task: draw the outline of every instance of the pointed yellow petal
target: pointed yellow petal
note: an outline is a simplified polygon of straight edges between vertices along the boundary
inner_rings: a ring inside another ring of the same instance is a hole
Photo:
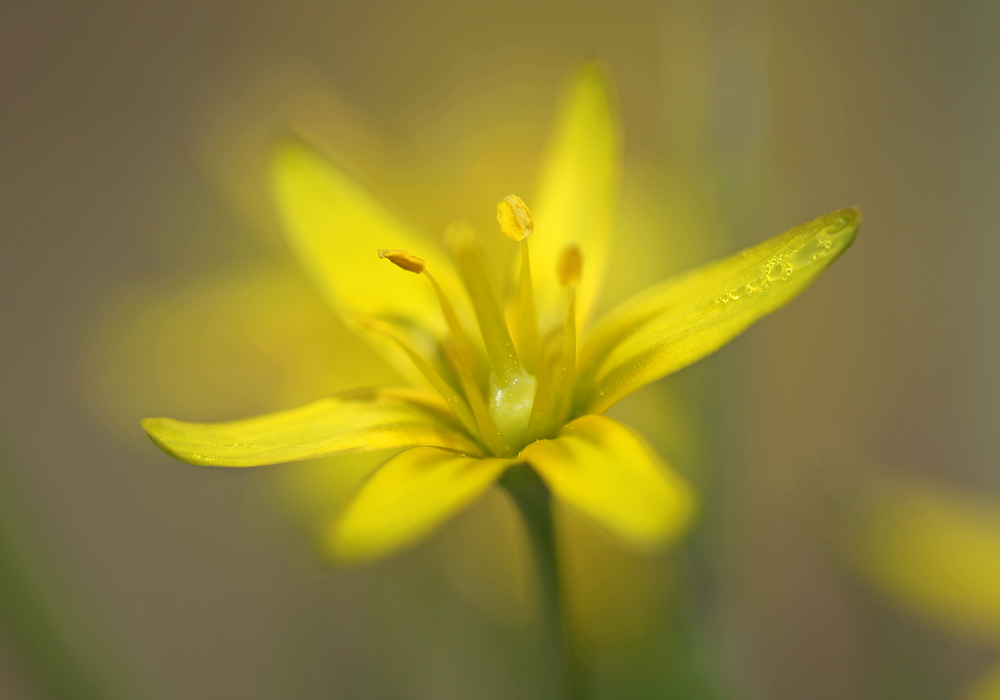
[[[343,172],[329,159],[298,139],[289,138],[276,148],[272,162],[272,189],[291,247],[335,308],[430,330],[439,338],[445,328],[432,291],[422,282],[378,258],[377,249],[403,249],[424,260],[446,292],[457,304],[463,293],[447,256],[439,247],[398,221],[368,192]]]
[[[442,400],[433,394],[412,389],[394,388],[367,390],[324,399],[295,409],[238,421],[219,423],[186,423],[166,418],[149,418],[142,421],[142,426],[155,444],[168,454],[184,462],[203,465],[245,467],[296,461],[347,452],[359,452],[429,445],[478,455],[480,449],[463,431]]]
[[[600,413],[640,387],[684,367],[719,349],[757,320],[791,301],[852,244],[859,226],[860,212],[852,208],[832,212],[741,252],[655,286],[622,305],[601,321],[588,339],[581,354],[578,405],[580,412]]]
[[[1000,503],[919,482],[898,479],[878,487],[861,502],[852,531],[852,549],[863,571],[883,589],[900,601],[928,617],[957,629],[1000,638]]]
[[[693,517],[695,500],[691,489],[681,476],[672,470],[639,438],[627,428],[607,417],[591,415],[579,418],[565,426],[554,440],[540,440],[523,449],[520,456],[536,470],[558,499],[592,520],[616,539],[631,547],[642,551],[655,549],[679,537]]]
[[[533,206],[534,232],[531,238],[536,304],[543,330],[561,324],[564,306],[562,289],[556,274],[560,254],[569,244],[577,244],[587,264],[579,290],[579,320],[583,323],[593,302],[602,278],[619,183],[621,154],[619,130],[607,79],[601,67],[595,62],[586,62],[572,77],[562,98],[541,177],[539,190]]]
[[[332,554],[340,561],[353,563],[376,558],[413,543],[429,534],[447,519],[482,495],[515,460],[495,459],[478,459],[431,447],[418,447],[401,453],[383,465],[361,489],[327,533],[327,542]]]

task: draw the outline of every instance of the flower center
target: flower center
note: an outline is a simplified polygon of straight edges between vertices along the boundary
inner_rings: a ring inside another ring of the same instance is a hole
[[[526,435],[537,388],[537,380],[521,367],[519,373],[506,383],[502,383],[494,371],[489,378],[489,412],[502,436],[517,449],[527,444]]]
[[[480,254],[471,232],[461,228],[453,230],[452,243],[455,262],[475,312],[484,346],[477,351],[452,304],[423,260],[405,251],[380,249],[378,255],[405,270],[425,276],[433,287],[450,332],[444,349],[454,381],[449,383],[385,324],[364,323],[370,329],[393,338],[451,407],[466,428],[492,455],[513,456],[533,440],[552,436],[572,413],[576,344],[575,290],[583,264],[578,249],[571,247],[562,255],[557,272],[567,295],[565,326],[540,335],[531,279],[528,239],[534,228],[530,211],[521,199],[512,194],[498,204],[497,217],[502,232],[520,245],[520,272],[515,292],[508,303],[510,321],[517,340],[516,344],[504,314],[487,277]]]

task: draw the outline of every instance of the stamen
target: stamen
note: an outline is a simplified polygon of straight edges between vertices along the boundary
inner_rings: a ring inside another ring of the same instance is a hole
[[[468,369],[469,375],[475,377],[475,370],[478,363],[474,349],[452,305],[437,281],[428,269],[422,272],[431,284],[437,298],[451,335],[458,356],[457,358],[461,366]]]
[[[404,250],[392,249],[378,249],[378,257],[381,259],[388,259],[397,266],[405,270],[418,274],[422,273],[426,269],[426,265],[425,261],[411,254]]]
[[[566,422],[572,409],[574,382],[576,367],[576,348],[577,334],[576,311],[576,289],[582,274],[582,256],[577,246],[568,246],[562,253],[559,263],[559,275],[561,283],[568,293],[567,311],[563,331],[563,344],[559,369],[556,380],[557,386],[558,413],[559,423]]]
[[[531,213],[526,204],[518,196],[511,194],[504,198],[497,206],[497,220],[504,235],[515,241],[520,241],[533,232],[533,222]]]
[[[515,381],[521,372],[519,359],[498,303],[488,280],[480,257],[470,240],[465,236],[455,241],[455,257],[464,282],[474,306],[487,352],[493,369],[501,383],[505,385]]]
[[[521,250],[521,267],[518,287],[517,310],[517,330],[519,355],[529,373],[535,374],[539,363],[539,336],[537,314],[533,290],[528,246],[528,242],[525,238],[520,244]]]
[[[391,325],[373,318],[361,315],[355,315],[352,319],[356,325],[386,338],[395,343],[408,357],[415,366],[451,408],[468,432],[476,439],[482,438],[476,421],[468,405],[462,398],[418,352],[405,340],[399,335]]]
[[[455,353],[453,364],[455,366],[465,394],[476,420],[481,435],[489,450],[495,455],[504,456],[511,455],[512,451],[496,425],[486,405],[475,379],[476,367],[479,363],[476,357],[474,349],[453,307],[440,286],[429,270],[424,269],[424,275],[432,285],[449,328]]]
[[[552,437],[554,411],[552,406],[551,375],[552,359],[548,353],[543,352],[536,375],[537,387],[531,413],[530,413],[526,437],[528,442],[532,442],[538,439]]]
[[[557,377],[558,416],[560,424],[565,422],[572,408],[574,381],[576,366],[576,289],[570,287],[566,318],[564,323],[561,359]]]
[[[558,269],[558,273],[561,285],[565,288],[575,288],[579,283],[582,273],[582,256],[577,246],[571,245],[564,249],[560,257]]]
[[[461,402],[465,409],[462,414],[460,407],[456,412],[461,420],[473,436],[481,439],[490,453],[499,456],[512,456],[514,452],[504,438],[494,422],[475,379],[476,368],[479,364],[475,351],[459,320],[453,307],[440,286],[421,259],[399,250],[379,249],[379,257],[390,261],[405,270],[425,275],[436,294],[450,332],[452,354],[446,344],[445,350],[459,378],[467,403]],[[458,403],[461,399],[414,350],[401,344],[403,350],[449,404]],[[390,334],[390,338],[400,344],[402,340]],[[444,394],[449,391],[454,395],[451,399]],[[439,389],[438,381],[443,386]]]

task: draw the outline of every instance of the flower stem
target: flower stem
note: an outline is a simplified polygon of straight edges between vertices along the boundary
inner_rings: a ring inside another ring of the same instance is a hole
[[[510,494],[520,513],[532,547],[540,593],[544,634],[543,642],[550,661],[548,665],[553,671],[555,689],[551,696],[571,700],[581,700],[585,697],[582,686],[580,668],[566,622],[561,587],[557,545],[552,514],[552,500],[548,487],[527,464],[520,464],[509,469],[500,480],[500,485]]]

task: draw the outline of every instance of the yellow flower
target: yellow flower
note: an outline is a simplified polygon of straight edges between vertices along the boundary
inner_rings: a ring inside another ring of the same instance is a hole
[[[874,485],[855,507],[849,533],[849,550],[858,566],[868,579],[895,599],[925,617],[956,631],[984,638],[1000,648],[1000,502],[912,479],[893,478]],[[1000,665],[974,686],[968,700],[1000,700],[1000,669]]]
[[[415,379],[415,386],[366,389],[327,398],[293,410],[226,423],[194,424],[163,418],[145,419],[142,425],[157,446],[184,462],[217,466],[252,466],[318,458],[345,452],[403,450],[380,467],[358,491],[326,533],[330,549],[341,561],[362,561],[384,555],[420,539],[502,479],[539,478],[556,498],[591,520],[622,545],[641,551],[655,550],[680,535],[695,509],[692,490],[639,436],[602,413],[632,392],[713,352],[758,319],[792,300],[853,242],[861,215],[855,208],[832,212],[737,254],[659,284],[632,298],[588,329],[587,319],[599,289],[612,225],[620,158],[619,138],[603,72],[592,62],[578,71],[565,117],[559,124],[532,211],[514,194],[499,202],[497,217],[516,264],[502,305],[489,275],[504,265],[486,266],[472,232],[460,224],[449,231],[450,256],[394,217],[330,160],[298,138],[288,138],[276,149],[272,166],[273,192],[291,247],[332,305],[374,348]]]

